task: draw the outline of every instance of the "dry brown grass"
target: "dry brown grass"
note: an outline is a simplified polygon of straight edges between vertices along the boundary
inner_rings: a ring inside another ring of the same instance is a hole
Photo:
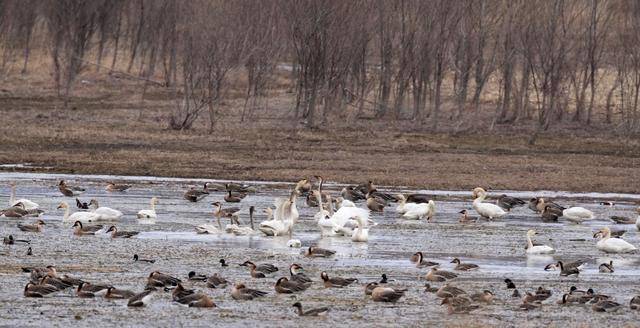
[[[527,145],[528,134],[514,130],[497,129],[490,134],[464,131],[455,135],[426,131],[419,125],[406,130],[407,122],[393,123],[364,120],[350,123],[336,123],[331,128],[304,130],[293,120],[276,118],[289,112],[291,100],[282,81],[279,90],[271,90],[267,101],[270,110],[258,109],[248,122],[239,123],[239,111],[244,101],[237,89],[223,107],[222,118],[213,134],[206,134],[204,118],[192,131],[178,132],[166,130],[165,118],[172,105],[167,90],[150,88],[142,102],[140,82],[120,79],[90,70],[82,75],[74,91],[70,109],[64,111],[46,74],[40,71],[26,77],[11,75],[0,84],[0,114],[4,118],[0,130],[0,163],[32,163],[43,166],[52,166],[56,172],[62,172],[200,177],[246,180],[296,180],[303,176],[322,174],[332,181],[357,183],[372,179],[380,184],[449,189],[468,189],[476,186],[523,190],[540,189],[636,192],[635,182],[640,181],[640,146],[637,140],[608,135],[595,137],[577,127],[568,127],[560,134],[555,132],[542,135],[535,146]],[[445,119],[442,126],[454,125]]]

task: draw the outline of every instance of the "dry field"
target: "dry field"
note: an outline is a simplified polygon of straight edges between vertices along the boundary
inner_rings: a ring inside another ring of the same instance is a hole
[[[46,73],[35,73],[25,76],[10,74],[0,80],[0,164],[32,163],[54,172],[97,174],[147,175],[228,179],[294,181],[304,176],[322,174],[332,181],[358,183],[371,179],[380,184],[439,189],[467,189],[477,186],[493,189],[637,192],[636,182],[640,181],[640,142],[636,139],[624,138],[602,130],[587,130],[574,126],[559,128],[542,135],[534,146],[528,145],[530,127],[504,129],[497,127],[491,132],[476,129],[450,134],[453,123],[445,119],[439,131],[432,131],[409,122],[394,123],[365,120],[329,124],[324,128],[309,130],[291,118],[291,97],[284,82],[270,94],[266,102],[269,109],[255,109],[250,119],[240,123],[239,113],[243,103],[240,87],[232,87],[212,134],[208,134],[205,125],[209,115],[205,112],[193,130],[178,132],[167,129],[166,118],[172,109],[172,94],[161,88],[149,87],[142,98],[142,82],[115,77],[92,69],[82,74],[76,85],[69,109],[65,110]],[[47,72],[46,62],[32,68],[33,72]]]

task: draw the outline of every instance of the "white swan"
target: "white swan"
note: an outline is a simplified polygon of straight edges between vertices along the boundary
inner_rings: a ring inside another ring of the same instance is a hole
[[[220,231],[217,227],[216,225],[207,223],[195,227],[197,234],[216,234],[220,233]]]
[[[293,191],[288,199],[278,198],[274,203],[276,208],[273,212],[273,219],[261,222],[258,229],[268,236],[277,236],[287,234],[291,234],[294,225],[297,221],[299,214],[296,205],[296,200],[298,192],[297,189]]]
[[[638,216],[636,220],[636,226],[639,231],[640,231],[640,208],[639,206],[636,210],[636,211],[638,214]]]
[[[529,230],[527,233],[527,239],[528,247],[526,251],[527,254],[533,254],[531,255],[540,254],[551,254],[555,253],[555,251],[552,247],[544,245],[540,245],[534,246],[532,242],[531,237],[536,234],[538,234],[533,230]]]
[[[478,187],[473,190],[473,196],[474,200],[473,203],[473,207],[480,216],[491,219],[502,217],[508,213],[497,205],[489,203],[482,203],[486,197],[486,191],[482,188]]]
[[[370,220],[369,219],[370,212],[368,210],[356,207],[342,207],[332,215],[321,228],[323,229],[323,233],[330,236],[351,236],[356,228],[359,226],[356,218],[360,217],[363,218],[363,226],[367,226]]]
[[[369,230],[368,225],[368,219],[361,216],[356,216],[355,219],[357,223],[357,227],[353,232],[351,238],[352,242],[368,242],[368,234]]]
[[[90,204],[92,208],[91,212],[100,215],[102,220],[119,220],[123,215],[123,213],[117,210],[107,207],[100,207],[98,201],[95,199],[91,199]]]
[[[151,209],[147,209],[141,210],[137,213],[137,218],[140,219],[145,219],[147,220],[152,219],[156,219],[157,217],[155,206],[158,202],[158,198],[154,197],[150,200]]]
[[[608,253],[627,253],[635,251],[637,248],[631,244],[624,240],[619,238],[611,238],[611,232],[608,227],[604,227],[594,234],[594,238],[599,236],[603,238],[597,242],[596,246],[598,249]]]
[[[396,212],[399,214],[405,214],[407,210],[405,208],[406,204],[407,204],[405,195],[399,194],[395,196],[398,200],[398,204],[396,208]],[[411,203],[409,204],[413,204],[415,203]]]
[[[24,209],[28,211],[31,210],[37,209],[39,208],[39,204],[27,199],[19,199],[17,200],[15,199],[16,195],[16,184],[15,182],[11,182],[10,187],[11,185],[11,191],[9,203],[10,207],[14,207],[17,203],[22,203]]]
[[[63,208],[65,211],[62,222],[72,222],[79,221],[82,223],[89,223],[94,222],[102,220],[101,219],[100,215],[92,212],[76,212],[70,215],[70,209],[68,203],[62,201],[57,208],[59,209]]]
[[[592,220],[596,217],[593,212],[585,208],[581,207],[573,207],[562,210],[562,213],[564,218],[571,222],[578,223],[578,224],[588,220]]]
[[[415,220],[420,219],[426,217],[429,222],[435,214],[435,203],[433,200],[429,200],[428,203],[422,203],[418,204],[414,203],[407,203],[404,208],[406,211],[402,217],[406,219],[411,219]]]
[[[227,233],[231,233],[237,236],[252,235],[257,233],[253,228],[254,224],[253,223],[254,206],[251,206],[249,210],[250,222],[250,226],[241,226],[238,217],[236,216],[231,217],[231,224],[226,224],[225,230]]]

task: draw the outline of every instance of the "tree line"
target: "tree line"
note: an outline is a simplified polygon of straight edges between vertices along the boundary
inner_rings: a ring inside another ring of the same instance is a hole
[[[635,134],[640,130],[638,110],[640,91],[640,2],[632,0],[348,0],[236,0],[232,1],[212,0],[0,0],[0,41],[3,70],[10,63],[20,62],[23,74],[28,72],[31,49],[45,45],[51,61],[53,81],[60,96],[68,100],[77,77],[89,63],[107,71],[121,69],[152,84],[159,84],[175,92],[175,106],[168,123],[173,129],[189,129],[199,117],[208,115],[211,130],[218,117],[220,105],[232,80],[243,77],[245,101],[240,116],[243,121],[251,104],[266,96],[282,68],[289,70],[293,103],[292,114],[310,127],[321,125],[337,116],[413,122],[434,130],[445,120],[456,122],[484,122],[489,129],[501,124],[536,123],[535,135],[560,122],[574,122],[581,125],[608,125],[625,133]]]

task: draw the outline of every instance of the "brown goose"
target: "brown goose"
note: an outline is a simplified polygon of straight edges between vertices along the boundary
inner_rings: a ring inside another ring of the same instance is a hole
[[[71,197],[77,196],[81,194],[85,191],[85,189],[80,187],[67,185],[64,180],[61,180],[58,185],[59,190],[64,196]]]
[[[563,305],[575,303],[579,303],[581,299],[581,296],[568,294],[563,294],[562,299],[558,300],[557,303]]]
[[[65,282],[58,278],[47,275],[47,276],[42,277],[42,278],[39,283],[41,285],[48,285],[53,286],[59,290],[63,290],[68,288],[73,287],[73,285],[69,283]]]
[[[448,314],[453,314],[468,313],[479,308],[479,305],[475,304],[472,304],[470,299],[465,296],[457,296],[459,297],[444,298],[441,303],[441,305],[448,305]]]
[[[457,274],[456,274],[452,272],[441,270],[439,270],[435,267],[434,267],[426,274],[425,279],[429,281],[439,282],[443,282],[457,277]]]
[[[203,188],[202,190],[198,190],[194,187],[192,187],[187,191],[183,194],[183,198],[189,201],[190,202],[197,202],[209,195],[208,187],[208,183],[205,183]]]
[[[537,198],[536,197],[535,204],[536,212],[541,212],[544,210],[545,206],[550,206],[560,211],[561,212],[566,209],[565,207],[561,206],[556,203],[549,201],[550,202],[545,201],[545,199],[541,197]]]
[[[494,298],[494,294],[491,291],[487,290],[483,290],[485,291],[471,295],[471,299],[476,302],[483,302],[489,304],[491,304]]]
[[[640,310],[640,296],[634,296],[630,301],[629,305],[631,310]]]
[[[250,268],[250,272],[252,277],[255,278],[265,278],[267,274],[271,274],[278,271],[278,268],[270,264],[263,264],[257,265],[250,261],[246,261],[243,263],[239,265],[241,266],[245,266]]]
[[[207,283],[207,287],[214,288],[221,288],[225,289],[228,284],[228,281],[224,278],[220,276],[219,275],[218,273],[214,273],[213,275],[208,277],[206,281]]]
[[[368,195],[367,198],[366,203],[368,208],[373,212],[383,212],[386,205],[386,201],[383,200],[375,197],[371,195]]]
[[[49,285],[37,285],[31,282],[28,282],[25,286],[23,295],[26,297],[32,297],[41,298],[47,295],[58,291],[58,289],[53,286]]]
[[[46,267],[46,275],[50,277],[56,278],[63,282],[64,283],[70,285],[78,286],[79,284],[83,282],[83,280],[66,275],[59,276],[55,267],[55,266],[50,265]]]
[[[144,306],[151,300],[152,296],[152,294],[155,290],[156,289],[152,287],[144,290],[144,291],[133,296],[128,300],[127,306],[132,307],[140,307]]]
[[[610,300],[600,300],[592,305],[592,310],[596,312],[614,312],[622,308],[622,305],[614,301]]]
[[[322,248],[313,246],[311,246],[306,250],[304,255],[307,257],[322,257],[324,258],[333,256],[336,252],[332,250]]]
[[[348,200],[353,202],[366,199],[365,193],[362,193],[362,192],[355,189],[351,186],[347,187],[346,187],[341,190],[341,195],[343,199]]]
[[[83,288],[86,283],[83,282],[77,287],[76,292],[76,296],[80,298],[91,298],[95,297],[95,293],[88,290],[83,290]]]
[[[180,283],[178,283],[176,287],[173,289],[172,294],[172,298],[175,302],[176,301],[187,296],[195,294],[195,290],[193,289],[187,289]]]
[[[611,216],[610,219],[611,220],[615,222],[617,224],[636,224],[636,219],[627,217],[619,216]]]
[[[225,196],[224,198],[225,202],[236,203],[241,202],[244,197],[246,197],[246,194],[242,194],[238,193],[234,194],[229,190]]]
[[[549,206],[551,205],[546,205],[543,210],[541,216],[542,221],[545,222],[558,222],[559,217],[563,216],[562,215],[562,210],[559,209],[555,207]]]
[[[291,278],[289,280],[294,281],[300,283],[309,283],[313,281],[310,278],[305,275],[303,267],[301,265],[294,263],[295,264],[291,264],[289,269]]]
[[[458,213],[461,214],[459,221],[459,223],[473,223],[477,222],[479,218],[475,216],[470,216],[468,215],[468,211],[465,209],[462,210]]]
[[[378,302],[395,302],[399,300],[403,296],[407,289],[394,289],[396,288],[378,286],[373,289],[371,293],[371,297],[373,301]]]
[[[443,298],[457,297],[458,296],[468,294],[463,290],[457,287],[451,285],[447,283],[438,289],[436,291],[436,296]]]
[[[518,198],[514,197],[507,196],[506,194],[502,194],[497,198],[496,203],[496,204],[502,208],[507,211],[509,211],[513,208],[525,205],[525,201],[522,200]]]
[[[24,224],[18,223],[17,227],[22,231],[27,232],[42,232],[45,224],[46,223],[42,220],[38,220],[33,224]]]
[[[353,283],[357,281],[359,281],[355,278],[345,278],[337,277],[329,278],[328,274],[324,271],[321,273],[321,277],[324,283],[324,287],[327,288],[342,288],[348,286]]]
[[[190,307],[209,308],[216,307],[216,305],[210,297],[202,293],[195,293],[175,300],[176,302]]]
[[[560,269],[560,275],[562,276],[579,275],[579,274],[583,267],[585,263],[586,262],[582,261],[579,260],[577,261],[566,263],[561,262],[563,261],[559,261],[558,260],[557,265]]]
[[[133,297],[137,294],[133,292],[128,290],[126,290],[118,289],[114,287],[109,287],[104,297],[110,299],[128,299]]]
[[[439,265],[439,263],[430,261],[424,259],[423,253],[420,251],[415,253],[414,253],[411,258],[412,262],[416,262],[416,267],[421,268],[435,266]]]
[[[113,192],[123,192],[131,188],[131,185],[125,184],[117,184],[112,182],[108,182],[107,184],[106,191]]]
[[[148,276],[148,280],[147,282],[148,286],[160,287],[164,287],[167,285],[173,286],[177,286],[181,281],[181,280],[172,276],[165,274],[161,273],[158,271],[154,271]]]
[[[274,287],[276,292],[277,293],[286,294],[290,294],[303,291],[307,289],[311,286],[311,283],[302,283],[295,281],[291,281],[285,277],[280,277],[277,281]]]
[[[114,238],[130,238],[139,234],[139,232],[135,231],[118,231],[118,230],[115,226],[111,226],[106,232],[107,233],[111,232],[111,237]]]
[[[295,302],[292,306],[296,308],[296,313],[300,316],[321,316],[325,315],[329,312],[329,308],[327,307],[314,308],[309,310],[304,311],[300,302]]]
[[[74,235],[95,235],[96,232],[101,230],[103,229],[103,225],[99,225],[83,226],[83,225],[80,221],[76,221],[72,227],[73,229],[74,227]]]
[[[242,185],[235,183],[227,183],[223,186],[225,186],[225,190],[230,191],[246,193],[255,192],[255,188],[252,187],[248,185]]]
[[[254,298],[263,297],[269,293],[257,290],[248,288],[242,283],[237,283],[232,289],[231,294],[233,299],[238,300],[253,300]]]
[[[474,270],[479,268],[479,266],[475,264],[471,263],[461,263],[460,259],[456,258],[454,258],[451,262],[451,263],[455,263],[457,265],[454,268],[454,270],[465,271]]]
[[[20,202],[19,202],[14,205],[8,208],[4,209],[0,211],[0,215],[10,218],[21,218],[27,216],[28,216],[28,211],[24,208],[24,204]]]
[[[94,294],[106,294],[108,288],[112,286],[107,285],[93,284],[86,282],[82,281],[78,286],[78,291],[87,292]],[[94,297],[92,296],[87,296],[90,297]]]

